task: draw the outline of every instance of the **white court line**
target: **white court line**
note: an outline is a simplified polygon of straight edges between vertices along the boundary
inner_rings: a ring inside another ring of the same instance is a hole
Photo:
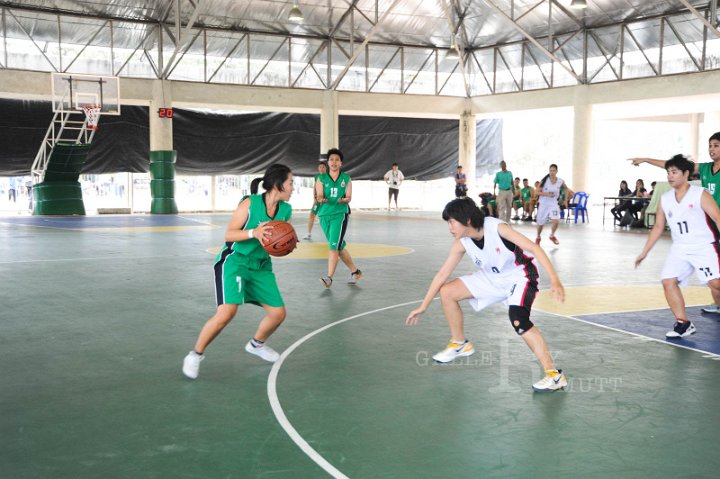
[[[308,444],[292,425],[285,414],[277,394],[277,377],[284,361],[290,354],[307,340],[332,327],[360,317],[391,309],[421,302],[421,300],[408,302],[394,305],[362,313],[339,320],[309,333],[298,340],[285,350],[273,365],[268,377],[267,392],[270,404],[274,414],[280,425],[301,450],[313,461],[334,478],[345,479],[350,479],[330,463]],[[661,340],[616,328],[595,323],[574,317],[559,314],[536,309],[536,311],[551,315],[626,334],[648,341],[652,341],[662,344],[669,345],[702,353],[704,358],[720,360],[720,355],[678,344]]]
[[[284,413],[277,394],[277,377],[284,361],[293,351],[306,341],[316,335],[332,327],[354,319],[387,310],[412,304],[421,302],[421,300],[408,302],[385,307],[348,317],[329,324],[306,335],[295,342],[282,353],[278,361],[273,364],[268,379],[267,392],[271,407],[280,425],[290,437],[307,456],[333,477],[344,479],[349,478],[332,465],[307,443],[292,425]]]
[[[22,259],[6,261],[0,261],[0,264],[22,264],[26,263],[30,264],[37,263],[72,262],[81,261],[102,261],[125,260],[138,260],[151,259],[174,258],[181,256],[185,257],[189,257],[193,255],[161,255],[157,256],[131,256],[127,257],[125,256],[111,257],[111,256],[95,257],[59,258],[51,259],[36,259],[22,260]]]
[[[697,352],[702,353],[704,358],[710,358],[720,360],[720,355],[700,349],[694,348],[673,342],[667,341],[636,333],[592,322],[576,317],[564,315],[546,311],[539,309],[534,309],[537,311],[556,316],[580,322],[606,329],[630,335],[648,341],[653,341],[662,344],[685,349]]]

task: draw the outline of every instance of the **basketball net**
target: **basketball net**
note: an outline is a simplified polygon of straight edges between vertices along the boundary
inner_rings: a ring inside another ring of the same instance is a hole
[[[100,106],[92,105],[82,106],[82,108],[86,116],[87,122],[87,130],[97,130],[101,108]]]

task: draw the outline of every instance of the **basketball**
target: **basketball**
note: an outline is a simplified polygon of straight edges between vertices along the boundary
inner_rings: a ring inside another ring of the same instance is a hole
[[[286,256],[294,250],[297,246],[298,239],[295,231],[292,225],[285,221],[278,220],[267,223],[267,226],[272,228],[272,236],[265,241],[261,241],[262,246],[270,255],[278,257]]]

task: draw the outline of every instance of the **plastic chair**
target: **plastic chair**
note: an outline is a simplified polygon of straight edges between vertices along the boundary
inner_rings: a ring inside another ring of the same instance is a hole
[[[587,204],[589,196],[586,192],[576,192],[574,195],[568,208],[568,213],[566,216],[566,222],[570,222],[570,211],[574,212],[573,213],[574,219],[574,223],[578,223],[578,214],[582,215],[582,222],[585,223],[587,217],[587,222],[589,222],[589,214],[587,208]]]

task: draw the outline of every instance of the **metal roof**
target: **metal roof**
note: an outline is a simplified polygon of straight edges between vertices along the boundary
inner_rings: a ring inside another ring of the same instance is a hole
[[[478,95],[719,68],[720,54],[717,6],[694,0],[587,0],[587,9],[570,9],[571,0],[300,0],[296,2],[284,0],[0,0],[3,18],[3,37],[34,46],[33,55],[14,55],[17,43],[10,42],[0,67],[100,73],[134,76],[292,87],[352,89],[406,93]],[[303,11],[304,21],[297,23],[287,18],[295,3]],[[454,43],[461,52],[460,60],[447,62],[444,56]],[[201,56],[204,72],[197,74]],[[103,54],[112,56],[102,66]]]

